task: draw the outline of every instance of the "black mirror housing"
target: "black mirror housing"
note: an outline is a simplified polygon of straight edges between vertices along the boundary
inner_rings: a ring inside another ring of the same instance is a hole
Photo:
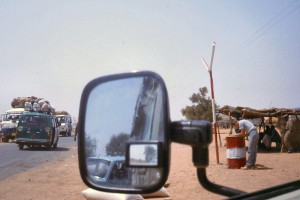
[[[167,179],[169,171],[170,157],[170,146],[169,131],[170,127],[169,106],[169,102],[166,87],[162,78],[154,72],[146,71],[113,75],[97,78],[88,83],[84,89],[81,98],[79,114],[78,139],[78,144],[79,164],[81,177],[85,184],[91,188],[98,190],[109,192],[126,193],[150,193],[158,190],[163,186]]]

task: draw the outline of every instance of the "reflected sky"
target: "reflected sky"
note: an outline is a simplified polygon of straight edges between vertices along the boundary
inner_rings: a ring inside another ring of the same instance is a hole
[[[136,103],[142,84],[143,78],[132,78],[128,79],[120,80],[101,84],[94,88],[89,97],[88,104],[87,103],[86,122],[85,129],[87,136],[91,136],[91,138],[97,140],[97,155],[105,155],[105,147],[108,142],[113,135],[117,135],[121,133],[125,133],[130,134],[132,126],[132,122],[135,109]]]

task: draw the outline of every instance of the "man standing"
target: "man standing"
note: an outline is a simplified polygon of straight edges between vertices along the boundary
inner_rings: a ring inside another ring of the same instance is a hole
[[[237,134],[235,135],[245,136],[243,137],[247,136],[248,138],[248,158],[245,166],[241,168],[246,170],[255,168],[256,159],[257,155],[257,149],[259,137],[259,135],[255,126],[248,120],[243,120],[237,121],[239,120],[234,120],[233,122],[236,129],[240,130],[235,132],[237,132]]]
[[[293,124],[293,120],[294,121],[292,116],[290,115],[288,120],[286,126],[287,131],[284,136],[284,142],[286,146],[288,149],[288,153],[292,153],[293,151],[292,145],[291,145],[290,141],[292,141],[292,139],[291,134],[292,136],[295,128]]]

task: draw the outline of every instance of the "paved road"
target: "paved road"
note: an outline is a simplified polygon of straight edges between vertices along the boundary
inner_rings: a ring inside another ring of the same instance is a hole
[[[77,148],[73,148],[76,146],[77,142],[74,141],[74,137],[72,136],[70,137],[60,137],[57,148],[49,151],[44,148],[29,149],[24,147],[24,150],[19,150],[18,145],[14,143],[0,143],[0,180],[6,179],[8,177],[16,173],[23,172],[27,170],[44,164],[49,161],[56,160],[74,155],[77,155]]]

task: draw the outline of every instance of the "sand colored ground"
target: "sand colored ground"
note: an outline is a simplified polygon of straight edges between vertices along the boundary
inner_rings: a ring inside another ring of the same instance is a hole
[[[81,180],[78,167],[77,146],[75,146],[71,149],[74,153],[71,157],[61,160],[50,162],[41,167],[29,170],[15,175],[0,182],[0,199],[5,200],[36,200],[40,199],[47,200],[84,200],[81,191],[87,188]],[[207,170],[208,179],[213,182],[249,192],[291,181],[300,179],[300,171],[299,167],[300,159],[299,153],[291,153],[293,154],[274,152],[264,152],[262,151],[258,153],[257,162],[258,169],[254,170],[228,169],[226,154],[226,142],[227,130],[221,129],[221,139],[222,145],[219,149],[219,164],[217,164],[215,142],[214,140],[210,146],[210,164]],[[223,199],[226,197],[209,192],[202,187],[198,182],[196,174],[196,170],[192,162],[192,154],[191,147],[184,145],[172,143],[171,148],[171,168],[167,184],[170,197],[164,198],[154,198],[167,200],[184,199],[196,200],[197,199]]]

